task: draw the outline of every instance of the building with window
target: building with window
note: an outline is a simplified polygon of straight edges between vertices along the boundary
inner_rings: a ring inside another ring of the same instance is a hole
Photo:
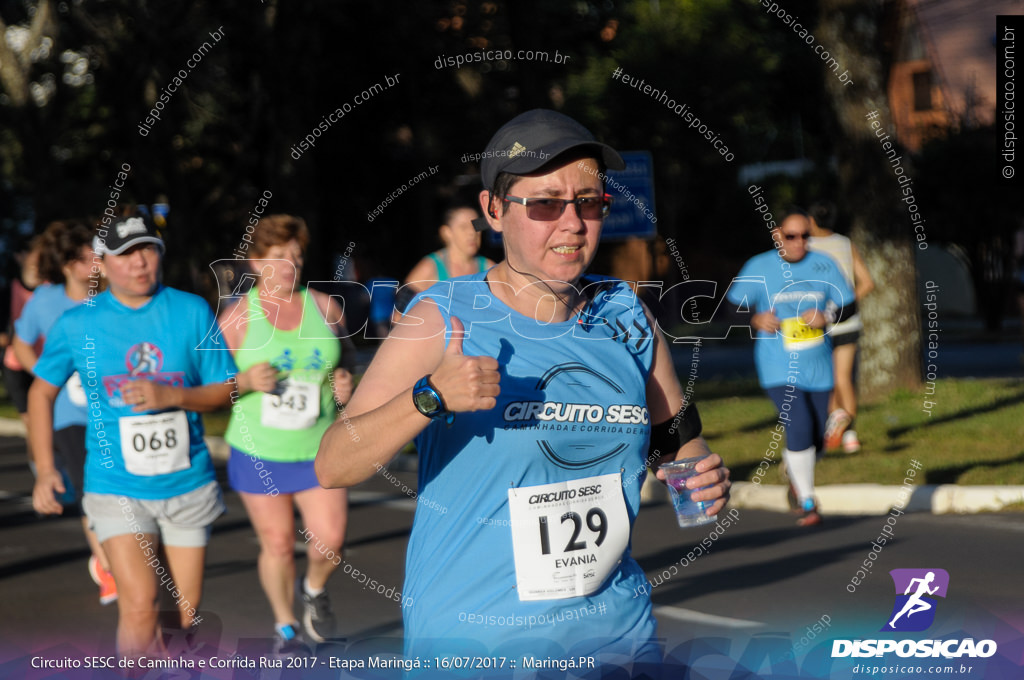
[[[916,152],[928,139],[944,136],[947,131],[993,124],[995,110],[995,47],[996,15],[1020,14],[1021,3],[1013,0],[894,0],[885,31],[891,58],[888,94],[898,139],[904,147]]]

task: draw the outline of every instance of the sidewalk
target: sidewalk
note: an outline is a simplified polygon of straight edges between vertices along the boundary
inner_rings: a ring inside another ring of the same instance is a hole
[[[929,512],[933,514],[968,514],[999,511],[1011,504],[1024,504],[1024,486],[970,486],[946,484],[915,486],[904,512]],[[896,504],[902,486],[860,483],[816,486],[816,493],[822,512],[831,515],[886,515]],[[786,496],[787,487],[780,485],[757,484],[742,481],[733,483],[730,503],[732,507],[764,510],[778,512],[789,512]],[[646,504],[665,500],[663,486],[649,474],[642,491],[642,502]],[[224,463],[229,458],[229,447],[222,437],[209,435],[205,438],[213,460]],[[20,420],[0,418],[0,436],[25,436],[25,428]],[[407,472],[416,471],[416,459],[411,456],[399,456],[387,467]]]

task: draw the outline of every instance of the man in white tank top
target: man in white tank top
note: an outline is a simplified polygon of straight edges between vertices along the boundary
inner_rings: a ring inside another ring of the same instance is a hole
[[[830,413],[826,424],[825,449],[835,449],[841,445],[845,453],[856,453],[860,448],[859,439],[852,425],[857,412],[857,400],[853,374],[858,341],[863,327],[861,317],[857,314],[831,327],[833,346],[833,365],[835,385],[829,409]],[[836,214],[835,206],[828,201],[817,201],[809,207],[811,227],[810,249],[828,255],[835,260],[855,293],[857,302],[874,289],[874,283],[859,253],[848,237],[832,232]]]

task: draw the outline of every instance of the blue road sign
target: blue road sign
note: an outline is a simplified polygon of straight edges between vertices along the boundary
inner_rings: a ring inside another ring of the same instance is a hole
[[[618,240],[630,237],[650,237],[656,234],[656,215],[654,209],[654,189],[653,162],[651,154],[646,151],[621,152],[627,167],[621,171],[608,170],[605,174],[605,190],[613,199],[611,210],[603,225],[602,240]]]

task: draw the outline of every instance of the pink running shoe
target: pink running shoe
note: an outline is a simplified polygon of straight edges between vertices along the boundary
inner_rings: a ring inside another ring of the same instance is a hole
[[[824,445],[826,450],[832,450],[840,447],[843,433],[853,420],[848,412],[843,409],[839,408],[830,413],[827,419],[824,436]]]
[[[91,556],[89,560],[88,567],[89,573],[92,579],[100,588],[100,593],[99,600],[102,605],[110,604],[118,599],[117,587],[114,579],[111,573],[103,568],[99,560],[96,556]]]

